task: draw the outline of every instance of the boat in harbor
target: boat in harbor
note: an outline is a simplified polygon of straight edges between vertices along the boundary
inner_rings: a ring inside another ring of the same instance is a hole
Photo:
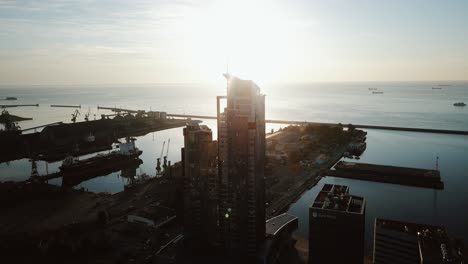
[[[99,154],[93,157],[83,160],[79,160],[77,157],[69,156],[63,161],[62,166],[59,167],[61,173],[66,174],[64,175],[76,174],[97,173],[101,171],[106,171],[114,167],[132,163],[139,159],[139,157],[142,153],[142,151],[135,147],[135,139],[128,139],[126,143],[120,143],[118,146],[119,150],[115,151],[105,154]]]
[[[463,107],[467,105],[463,102],[458,102],[453,104],[455,106]]]
[[[5,100],[17,100],[17,98],[15,97],[6,97]]]
[[[441,90],[443,88],[441,87],[432,87],[432,89],[436,89]]]
[[[385,92],[381,91],[373,91],[372,94],[382,94]]]

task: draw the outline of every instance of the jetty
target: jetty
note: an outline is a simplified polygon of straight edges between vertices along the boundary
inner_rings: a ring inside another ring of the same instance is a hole
[[[21,117],[19,116],[9,114],[9,112],[5,109],[1,112],[0,117],[0,123],[6,124],[12,122],[17,122],[29,120],[32,120],[32,118]]]
[[[18,104],[14,105],[12,104],[9,104],[5,105],[0,105],[0,108],[18,107],[28,107],[33,106],[37,107],[40,105],[38,104]]]
[[[413,168],[392,166],[373,164],[340,161],[334,166],[334,170],[328,170],[326,175],[335,177],[355,179],[404,185],[429,188],[438,189],[443,189],[444,185],[441,179],[439,170]]]
[[[50,107],[56,107],[71,108],[81,108],[81,104],[79,105],[50,105]]]
[[[7,101],[19,100],[15,97],[4,97],[6,98],[1,98],[0,100],[9,100]]]
[[[4,148],[0,148],[0,161],[7,161],[20,158],[36,158],[40,160],[54,161],[63,159],[73,150],[82,155],[109,149],[114,141],[115,142],[120,138],[142,136],[151,132],[186,126],[187,123],[199,123],[199,120],[177,119],[172,118],[168,119],[165,112],[139,112],[135,114],[128,113],[124,114],[101,115],[102,118],[97,120],[87,120],[78,122],[73,118],[71,123],[54,122],[54,123],[16,131],[15,133],[2,133],[0,140]],[[21,133],[27,131],[36,131],[32,133]],[[40,132],[35,132],[41,128]]]
[[[367,129],[386,130],[400,131],[413,132],[432,133],[445,134],[449,134],[468,135],[468,131],[460,130],[435,129],[423,128],[404,127],[388,126],[372,125],[360,124],[342,124],[342,126],[348,128],[351,126],[355,128]],[[328,125],[335,126],[340,124],[335,123],[315,122],[304,121],[286,120],[276,120],[268,119],[264,122],[274,124],[297,125],[305,125],[309,124],[316,125]],[[209,119],[217,119],[217,116],[194,115],[182,114],[176,114],[168,113],[167,116],[170,117],[188,118]]]
[[[112,107],[107,107],[97,106],[98,110],[110,110],[114,112],[121,113],[119,112],[135,113],[146,112],[143,110],[135,110],[127,109]]]

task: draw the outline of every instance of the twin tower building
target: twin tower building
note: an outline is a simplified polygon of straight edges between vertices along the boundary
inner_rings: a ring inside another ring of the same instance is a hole
[[[184,128],[184,146],[182,153],[183,174],[180,185],[182,202],[180,213],[184,228],[184,240],[193,248],[215,249],[225,256],[255,258],[262,249],[266,235],[265,224],[265,187],[264,174],[265,152],[265,96],[260,93],[260,89],[253,81],[240,79],[225,73],[227,81],[227,96],[217,96],[217,122],[218,140],[213,140],[212,130],[205,125],[191,124]]]

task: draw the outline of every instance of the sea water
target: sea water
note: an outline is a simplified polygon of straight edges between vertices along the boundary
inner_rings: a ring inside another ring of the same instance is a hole
[[[349,185],[351,194],[364,197],[366,201],[366,248],[370,250],[372,243],[373,222],[376,217],[446,226],[450,235],[468,240],[468,151],[468,136],[376,130],[368,130],[367,149],[361,157],[361,162],[424,168],[434,168],[438,156],[442,180],[446,183],[444,190],[438,190],[329,177],[324,178],[313,188],[304,193],[290,208],[288,212],[300,217],[299,228],[295,234],[299,237],[308,238],[308,209],[317,194],[325,183]],[[454,107],[453,103],[461,101],[468,102],[468,82],[443,82],[450,85],[435,89],[442,82],[354,82],[345,83],[279,84],[261,86],[262,91],[266,96],[266,118],[272,119],[362,124],[461,130],[468,130],[468,107]],[[97,106],[114,107],[143,110],[164,111],[177,114],[216,115],[216,95],[225,95],[225,86],[208,84],[128,85],[43,87],[0,87],[0,97],[13,96],[18,97],[18,101],[1,101],[0,104],[40,104],[40,107],[20,107],[7,109],[11,114],[34,119],[18,123],[23,129],[60,121],[69,122],[74,108],[52,108],[49,104],[65,104],[82,105],[77,121],[81,121],[89,110],[90,119],[99,118],[101,114],[112,114],[106,110],[98,110]],[[174,162],[180,161],[180,150],[183,146],[182,128],[174,128],[137,137],[136,145],[143,151],[141,158],[144,162],[135,173],[155,175],[156,159],[167,153],[168,159]],[[120,171],[86,181],[78,185],[91,191],[113,193],[122,191],[128,179],[120,176]],[[17,181],[27,179],[31,172],[31,162],[25,159],[0,164],[0,181]],[[57,171],[61,162],[52,163],[38,162],[39,174]],[[216,138],[216,120],[203,120],[213,131],[213,137]],[[283,125],[267,125],[267,130],[277,129]],[[369,88],[375,88],[384,94],[373,94]],[[60,185],[60,178],[50,182]],[[170,139],[169,152],[167,146]],[[163,143],[166,147],[162,152]]]

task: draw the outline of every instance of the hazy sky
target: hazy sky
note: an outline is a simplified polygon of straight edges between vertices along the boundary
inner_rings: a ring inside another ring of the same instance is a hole
[[[219,81],[228,64],[231,73],[261,82],[355,81],[406,80],[468,80],[468,0],[431,1],[427,0],[409,0],[275,1],[250,1],[246,0],[224,1],[179,0],[151,1],[133,1],[49,0],[27,1],[0,0],[0,84],[106,84],[211,82]]]

